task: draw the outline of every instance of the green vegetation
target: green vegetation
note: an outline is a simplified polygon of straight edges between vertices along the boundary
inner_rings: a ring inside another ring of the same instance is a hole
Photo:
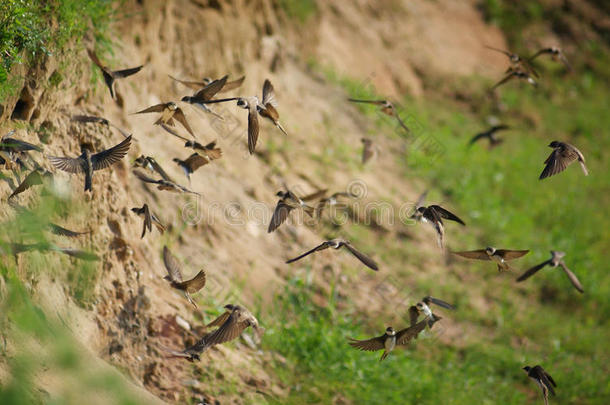
[[[316,0],[277,0],[281,10],[282,8],[288,17],[296,20],[301,23],[305,22],[311,17],[316,14],[317,10]]]
[[[405,177],[416,183],[422,180],[432,190],[429,201],[448,201],[469,225],[468,233],[454,228],[448,230],[452,250],[473,249],[491,245],[515,249],[529,248],[532,252],[514,266],[519,271],[547,259],[551,249],[567,251],[566,263],[578,275],[586,290],[584,296],[575,291],[560,269],[545,269],[521,286],[513,281],[517,274],[498,275],[490,264],[461,261],[448,266],[444,278],[423,274],[416,264],[422,257],[407,243],[377,236],[354,225],[344,227],[343,232],[378,252],[384,263],[414,264],[418,284],[408,283],[413,290],[432,292],[457,302],[460,310],[447,315],[460,323],[459,329],[469,335],[466,347],[457,348],[442,340],[442,330],[389,357],[381,366],[378,362],[380,353],[361,353],[347,346],[346,337],[363,338],[382,334],[388,319],[366,319],[356,313],[349,297],[338,303],[336,295],[327,296],[328,306],[312,305],[313,286],[298,278],[276,300],[280,319],[266,336],[268,348],[281,352],[295,368],[276,365],[276,370],[290,390],[290,403],[331,403],[344,397],[359,403],[487,403],[520,404],[539,395],[520,370],[524,364],[546,364],[561,387],[555,403],[604,404],[610,399],[610,390],[605,377],[610,370],[607,364],[607,343],[610,339],[610,283],[605,256],[610,246],[606,235],[610,220],[605,213],[609,204],[607,178],[610,169],[601,152],[610,146],[610,119],[604,111],[609,88],[603,79],[591,73],[565,77],[559,65],[544,62],[544,77],[538,90],[514,83],[500,90],[505,113],[496,113],[493,100],[483,95],[487,85],[474,78],[469,85],[472,99],[482,103],[476,114],[469,108],[450,101],[443,95],[429,96],[424,100],[402,100],[401,115],[415,131],[411,137],[396,129],[394,121],[370,106],[360,106],[384,130],[377,135],[403,139],[407,148],[402,160]],[[542,181],[537,180],[550,149],[546,145],[555,139],[571,142],[584,152],[591,175],[585,177],[576,163],[558,176]],[[491,115],[514,128],[502,134],[505,143],[489,152],[484,142],[468,148],[470,138],[485,127]],[[374,91],[366,85],[323,70],[331,83],[339,84],[352,97],[375,97]],[[493,301],[492,307],[484,312],[469,301],[475,290]],[[454,265],[474,274],[476,284],[466,284],[450,270]],[[412,275],[393,266],[397,282],[407,284]],[[429,138],[441,148],[427,148]]]
[[[77,44],[84,38],[95,39],[96,42],[107,42],[105,35],[112,17],[116,15],[115,0],[53,0],[49,1],[27,0],[3,0],[0,4],[0,103],[17,91],[20,80],[12,72],[15,65],[23,64],[27,67],[39,61],[42,56],[51,54],[59,50],[63,50],[67,42],[72,41]]]

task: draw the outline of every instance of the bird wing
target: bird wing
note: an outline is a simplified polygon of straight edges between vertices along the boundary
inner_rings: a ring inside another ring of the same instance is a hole
[[[394,115],[398,122],[401,127],[407,131],[407,133],[410,133],[411,131],[408,127],[400,117],[397,111]]]
[[[534,60],[534,59],[543,54],[552,52],[552,48],[543,48],[537,52],[529,58],[527,59],[530,61]]]
[[[195,93],[193,97],[197,99],[204,100],[209,100],[215,95],[222,90],[226,83],[228,77],[226,74],[223,78],[215,80],[211,82],[203,88]]]
[[[241,86],[245,79],[245,76],[243,76],[231,82],[227,82],[224,86],[219,92],[219,93],[223,93],[232,90]]]
[[[441,307],[452,310],[455,309],[454,306],[442,300],[429,296],[425,296],[422,301],[427,304],[432,303]]]
[[[479,249],[481,250],[464,251],[458,252],[451,252],[454,254],[467,258],[471,259],[484,260],[488,261],[491,260],[484,249]]]
[[[39,171],[35,169],[29,173],[8,198],[9,199],[21,193],[35,185],[39,185],[43,184],[42,177]]]
[[[428,323],[428,319],[425,319],[409,327],[399,331],[396,335],[396,345],[404,345],[408,343],[412,339],[417,337],[426,327]]]
[[[486,132],[479,133],[472,138],[471,139],[469,142],[469,145],[471,145],[475,143],[479,140],[483,138],[488,137],[489,133],[488,131]]]
[[[566,165],[564,160],[560,158],[560,153],[558,149],[554,149],[545,161],[546,166],[539,177],[540,180],[554,175],[559,173],[566,169],[567,165]]]
[[[248,149],[251,155],[254,153],[255,147],[258,139],[259,131],[258,114],[256,105],[249,105],[248,112]]]
[[[415,205],[417,208],[423,206],[429,190],[426,190],[422,193],[421,193],[417,200]]]
[[[187,81],[178,79],[170,75],[168,75],[171,79],[180,83],[192,89],[197,90],[201,89],[201,88],[206,86],[205,82],[197,81]]]
[[[120,70],[112,71],[112,76],[117,79],[122,78],[124,78],[132,75],[138,72],[142,69],[144,65],[141,65],[133,68],[129,68]]]
[[[347,343],[351,346],[359,350],[364,351],[374,351],[381,350],[385,348],[384,344],[385,340],[385,333],[384,335],[365,340],[359,340],[348,338],[350,341]]]
[[[457,222],[465,226],[465,223],[458,217],[454,214],[447,210],[437,205],[432,205],[428,208],[430,208],[443,218]]]
[[[408,310],[409,317],[410,321],[410,326],[414,326],[417,322],[419,316],[419,312],[416,306],[410,306]]]
[[[346,248],[365,265],[373,270],[378,271],[378,266],[376,262],[366,255],[362,253],[355,248],[349,242],[345,242],[341,245]]]
[[[365,103],[373,104],[378,105],[382,105],[386,103],[386,100],[370,100],[358,99],[348,98],[348,101],[352,102]]]
[[[159,113],[163,112],[166,108],[167,107],[165,103],[161,103],[149,107],[143,110],[137,112],[134,114],[151,113],[155,112]]]
[[[164,264],[168,273],[169,277],[172,281],[179,282],[183,281],[181,270],[181,266],[177,259],[170,251],[165,245],[163,251],[163,256]]]
[[[485,45],[485,48],[499,52],[509,57],[510,58],[512,54],[509,52],[508,51],[496,48]]]
[[[87,52],[89,56],[93,63],[103,70],[106,70],[106,67],[102,64],[94,50],[88,49]]]
[[[226,322],[226,321],[229,317],[231,315],[231,311],[226,311],[220,315],[215,319],[206,325],[206,328],[214,327],[219,326]]]
[[[508,74],[502,79],[498,82],[492,86],[491,90],[493,90],[496,88],[512,79],[514,76],[515,78],[515,72],[512,72]]]
[[[147,204],[144,204],[143,208],[144,210],[144,225],[142,234],[141,238],[143,238],[147,228],[149,232],[152,232],[152,219],[151,214],[149,208]]]
[[[364,164],[370,160],[373,156],[374,155],[374,151],[372,143],[366,143],[363,145],[362,158],[362,164]]]
[[[108,125],[107,124],[109,123],[107,119],[100,117],[95,116],[79,115],[75,115],[71,116],[72,121],[83,123],[99,123]]]
[[[145,174],[139,170],[135,169],[134,168],[133,172],[136,177],[142,181],[147,183],[158,184],[163,180],[157,180],[150,177]]]
[[[79,157],[75,158],[63,157],[49,156],[48,158],[51,163],[58,169],[71,173],[80,173],[84,172],[84,167],[85,161]]]
[[[181,123],[184,128],[194,137],[195,137],[194,133],[192,129],[188,123],[184,114],[181,108],[177,108],[174,113],[173,116],[177,121]]]
[[[79,232],[69,230],[58,225],[57,224],[49,223],[48,225],[51,232],[57,235],[69,237],[75,237],[86,234],[91,233],[91,231]]]
[[[163,123],[161,123],[160,126],[169,133],[183,140],[188,141],[189,141],[189,139],[184,137],[181,135],[179,133],[169,126]]]
[[[99,170],[104,169],[121,160],[127,153],[130,147],[131,143],[132,135],[126,138],[120,143],[111,148],[95,154],[91,156],[91,161],[93,170]]]
[[[568,269],[564,262],[562,260],[559,264],[568,277],[572,284],[579,292],[583,293],[585,291],[584,290],[581,284],[574,273]]]
[[[310,201],[322,198],[327,194],[328,190],[329,189],[322,189],[300,198],[304,201]]]
[[[196,170],[200,167],[209,163],[209,159],[206,158],[195,152],[186,159],[184,163],[190,167],[191,171],[195,171]]]
[[[294,258],[287,261],[286,263],[291,263],[299,260],[312,253],[319,251],[324,250],[330,247],[331,245],[330,241],[326,241],[312,249]]]
[[[491,127],[489,130],[490,133],[494,133],[498,131],[510,129],[509,125],[501,124],[500,125],[496,125]]]
[[[513,250],[499,249],[497,250],[496,251],[496,255],[497,254],[504,258],[504,260],[513,260],[521,257],[529,253],[529,250]]]
[[[204,343],[204,349],[213,345],[220,344],[233,340],[241,335],[242,332],[250,325],[250,321],[240,321],[238,311],[233,310],[224,323],[219,328],[203,337],[202,340]]]
[[[551,263],[551,260],[547,260],[537,265],[532,267],[529,269],[516,279],[517,283],[525,280],[530,277],[537,272],[547,265]]]
[[[147,160],[150,164],[155,172],[157,172],[164,180],[169,181],[173,181],[171,177],[167,174],[157,161],[152,157],[148,157]]]
[[[281,200],[277,204],[271,219],[268,229],[268,233],[272,232],[280,226],[287,218],[290,212],[293,208],[288,205]]]
[[[271,83],[268,79],[266,79],[263,86],[262,101],[262,103],[267,109],[268,105],[271,105],[275,111],[276,107],[277,109],[277,101],[276,101],[274,89]]]
[[[206,282],[206,276],[205,272],[201,269],[196,276],[189,280],[185,281],[181,283],[186,289],[187,293],[194,293],[200,290],[205,286]]]
[[[65,254],[75,258],[87,261],[98,261],[101,259],[93,253],[81,250],[69,248],[51,247],[51,249]]]

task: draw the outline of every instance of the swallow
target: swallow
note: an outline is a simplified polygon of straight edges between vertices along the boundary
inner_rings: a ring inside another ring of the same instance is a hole
[[[205,145],[200,144],[199,142],[193,141],[186,141],[185,147],[189,147],[197,151],[199,151],[206,157],[210,160],[214,160],[219,159],[222,155],[222,150],[216,146],[216,141],[211,142]]]
[[[493,247],[487,247],[487,248],[478,250],[457,252],[451,252],[457,255],[470,259],[484,260],[496,262],[498,271],[510,270],[510,266],[507,262],[521,257],[529,253],[529,250],[517,250],[497,249]]]
[[[472,145],[478,141],[482,139],[487,139],[489,142],[489,150],[497,146],[503,142],[503,139],[497,137],[497,132],[500,131],[510,129],[507,125],[502,124],[493,126],[485,131],[477,134],[470,140],[469,145]]]
[[[320,218],[326,206],[333,207],[339,203],[339,199],[344,197],[347,198],[356,198],[357,196],[349,192],[337,192],[327,197],[320,199],[315,208],[316,218]]]
[[[182,160],[178,158],[174,158],[173,161],[177,163],[181,167],[185,174],[190,184],[190,175],[195,172],[198,168],[207,164],[210,162],[210,159],[199,154],[196,152],[191,155],[185,160]]]
[[[82,231],[82,232],[70,230],[53,223],[49,223],[48,228],[50,232],[56,235],[74,238],[82,235],[89,234],[93,231]]]
[[[488,46],[484,46],[488,49],[496,51],[501,53],[507,56],[511,65],[505,73],[509,73],[516,70],[523,70],[528,73],[531,73],[534,77],[538,78],[539,76],[537,72],[529,62],[528,60],[521,57],[517,54],[512,52]]]
[[[589,175],[586,167],[584,155],[574,146],[570,144],[558,141],[552,141],[548,146],[554,149],[543,164],[547,164],[539,177],[539,180],[555,175],[565,170],[569,165],[575,161],[578,161],[585,176]]]
[[[131,135],[119,127],[109,122],[109,120],[105,118],[96,116],[80,115],[74,115],[71,117],[72,121],[82,123],[84,124],[89,123],[94,123],[106,126],[107,127],[112,127],[116,129],[126,138]]]
[[[23,192],[32,187],[37,185],[41,185],[47,180],[52,180],[53,178],[52,173],[39,167],[30,172],[18,186],[14,190],[8,198],[8,200]]]
[[[194,90],[199,90],[207,86],[213,82],[218,80],[207,77],[200,81],[188,81],[177,79],[171,76],[169,77],[174,80]],[[245,80],[245,76],[244,76],[232,81],[225,81],[224,86],[216,94],[224,93],[237,88],[241,86]]]
[[[539,364],[533,367],[534,368],[527,366],[523,367],[523,369],[527,374],[529,378],[535,381],[537,385],[541,388],[545,405],[548,405],[548,396],[549,392],[555,397],[555,392],[553,387],[558,387],[553,379]]]
[[[444,225],[442,220],[443,218],[457,222],[464,226],[466,225],[459,217],[447,210],[437,205],[431,205],[427,207],[423,206],[418,207],[417,210],[419,214],[415,218],[424,223],[430,223],[437,233],[439,247],[443,248],[444,234]]]
[[[209,109],[205,103],[210,100],[218,93],[219,93],[226,84],[228,76],[225,75],[223,78],[216,80],[212,81],[199,90],[192,96],[184,96],[181,101],[198,106],[205,111],[211,113],[221,119],[223,117]],[[179,80],[174,78],[171,75],[170,78],[180,82]]]
[[[363,165],[367,163],[368,161],[377,156],[378,152],[377,148],[374,145],[371,139],[367,138],[362,138],[361,141],[363,144],[362,159],[362,163]]]
[[[150,177],[140,171],[136,169],[132,171],[136,177],[143,182],[151,184],[157,184],[157,189],[167,191],[178,193],[188,193],[192,194],[201,195],[200,193],[192,191],[170,180],[162,179],[157,180]]]
[[[163,234],[166,228],[165,227],[156,216],[155,214],[151,212],[147,204],[145,204],[139,208],[135,207],[130,210],[139,216],[144,216],[143,228],[141,238],[145,236],[146,231],[152,232],[152,224],[154,224],[160,233]]]
[[[106,66],[102,64],[94,51],[88,49],[87,51],[90,58],[95,65],[101,70],[106,84],[109,89],[112,98],[116,99],[114,87],[115,81],[119,79],[125,78],[139,72],[143,67],[143,65],[137,66],[137,67],[114,71],[110,69]]]
[[[348,344],[353,347],[362,351],[373,351],[384,350],[384,351],[379,361],[383,361],[398,345],[406,345],[426,327],[426,322],[421,322],[417,324],[396,332],[391,326],[386,328],[384,335],[383,335],[366,340],[357,340],[352,338],[348,338]]]
[[[412,132],[411,131],[402,120],[399,115],[394,105],[390,101],[386,100],[368,100],[348,98],[348,101],[358,103],[366,103],[376,105],[378,105],[381,112],[389,116],[394,117],[402,128],[408,133]]]
[[[514,78],[527,81],[530,84],[535,87],[537,86],[537,82],[533,79],[531,75],[523,70],[516,69],[514,70],[510,70],[506,76],[489,89],[491,93],[498,87],[503,84],[507,83],[509,81]]]
[[[74,174],[85,173],[85,191],[92,191],[92,176],[94,171],[105,169],[121,160],[127,153],[130,147],[132,137],[131,135],[110,149],[108,149],[91,155],[90,149],[88,145],[81,145],[82,154],[76,158],[49,156],[49,160],[56,168]]]
[[[168,281],[169,281],[172,288],[183,291],[189,302],[196,308],[198,307],[192,299],[190,294],[193,294],[201,290],[206,285],[206,275],[203,270],[199,271],[198,274],[189,280],[183,281],[183,278],[180,264],[176,257],[171,253],[167,246],[164,246],[163,251],[163,256],[164,264],[168,273],[169,274],[163,278]]]
[[[561,49],[557,47],[547,47],[549,48],[544,48],[535,53],[534,55],[529,58],[529,61],[533,61],[536,58],[541,55],[547,54],[551,56],[551,58],[555,61],[561,62],[569,71],[573,71],[572,67],[565,56],[565,55]]]
[[[237,106],[242,108],[248,110],[248,149],[250,154],[254,153],[259,134],[259,128],[258,115],[268,119],[283,133],[287,136],[287,133],[279,121],[279,114],[277,110],[277,103],[273,86],[270,81],[266,79],[263,86],[262,102],[257,96],[245,97],[236,97],[206,101],[205,104],[225,102],[235,100],[237,101]]]
[[[141,167],[155,172],[161,176],[165,180],[169,181],[173,181],[169,175],[165,171],[156,160],[154,157],[141,155],[134,162],[134,167]]]
[[[428,327],[431,328],[438,321],[442,319],[440,316],[438,316],[431,311],[430,307],[431,303],[447,309],[454,310],[454,306],[444,301],[430,296],[426,296],[419,302],[414,305],[410,306],[408,311],[410,320],[410,326],[416,325],[420,314],[424,314],[424,321],[426,321]]]
[[[277,229],[281,224],[285,222],[288,216],[293,209],[301,209],[310,216],[313,216],[314,208],[308,205],[300,198],[290,190],[285,191],[277,191],[276,196],[281,197],[277,203],[268,228],[268,233],[270,233]]]
[[[414,209],[413,213],[408,218],[413,219],[417,221],[421,221],[422,219],[423,214],[422,213],[419,209],[421,207],[425,207],[424,204],[425,201],[429,190],[426,190],[420,194],[414,205]]]
[[[178,351],[168,350],[173,356],[186,358],[188,361],[200,360],[200,354],[215,345],[225,343],[233,340],[240,336],[248,327],[252,327],[260,335],[264,330],[259,326],[259,322],[250,311],[238,305],[229,304],[224,307],[226,311],[210,324],[219,325],[217,329],[203,336],[198,342],[182,351]]]
[[[290,260],[286,261],[286,263],[291,263],[299,260],[312,253],[324,250],[329,248],[333,248],[337,250],[342,247],[344,247],[363,263],[365,265],[374,271],[378,271],[378,266],[376,262],[366,255],[362,253],[352,246],[350,242],[346,240],[342,239],[333,239],[324,242],[312,249]]]
[[[584,289],[576,276],[573,272],[568,269],[563,260],[564,255],[565,257],[565,252],[557,251],[550,251],[551,255],[551,258],[529,269],[523,274],[517,278],[517,283],[525,280],[533,275],[541,269],[548,265],[554,268],[560,266],[566,274],[572,284],[580,293],[584,293]]]
[[[12,137],[10,136],[16,131],[12,130],[10,132],[4,135],[0,141],[0,151],[7,152],[23,152],[32,151],[42,152],[43,150],[41,147]]]
[[[169,101],[171,102],[157,104],[135,113],[133,114],[152,113],[162,113],[158,120],[153,124],[158,125],[165,125],[171,127],[175,126],[174,119],[178,121],[193,137],[195,137],[194,133],[187,121],[183,111],[175,102]]]

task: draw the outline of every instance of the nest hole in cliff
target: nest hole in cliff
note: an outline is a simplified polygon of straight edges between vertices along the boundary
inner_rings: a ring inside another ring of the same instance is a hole
[[[11,118],[15,120],[28,120],[31,112],[35,106],[34,100],[28,88],[24,87],[16,104],[12,111]]]

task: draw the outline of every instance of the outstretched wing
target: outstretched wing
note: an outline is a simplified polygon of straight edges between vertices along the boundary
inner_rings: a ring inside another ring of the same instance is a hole
[[[173,116],[177,121],[181,123],[184,128],[194,137],[195,137],[194,133],[192,129],[188,123],[184,114],[181,108],[177,108],[174,113]]]
[[[272,232],[276,229],[283,223],[285,222],[289,214],[293,207],[291,207],[280,200],[277,204],[271,219],[268,229],[268,233]]]
[[[271,83],[268,79],[266,79],[263,86],[262,103],[267,109],[270,104],[274,109],[277,108],[277,101],[276,101],[274,89]]]
[[[489,257],[484,249],[479,249],[481,250],[464,251],[458,252],[452,252],[452,253],[466,258],[480,260],[484,260],[489,261],[491,257]]]
[[[568,269],[564,262],[562,260],[559,264],[568,277],[572,284],[580,293],[584,293],[584,290],[581,284],[574,273]]]
[[[513,250],[499,249],[495,252],[499,255],[505,259],[503,260],[513,260],[521,257],[529,253],[529,250]]]
[[[181,268],[180,264],[176,258],[165,245],[163,251],[163,256],[164,264],[168,273],[169,277],[172,281],[179,282],[183,281],[182,277]]]
[[[433,210],[443,218],[457,222],[465,226],[465,223],[458,217],[454,214],[447,210],[437,205],[431,205],[429,208]]]
[[[364,351],[375,351],[384,349],[385,335],[380,336],[365,340],[359,340],[348,338],[350,341],[347,343],[351,346],[359,350]]]
[[[120,143],[111,148],[95,154],[91,156],[91,161],[93,170],[99,170],[104,169],[121,160],[127,153],[130,147],[131,143],[132,136],[131,135],[126,138]]]
[[[355,248],[348,242],[346,242],[342,244],[346,248],[365,265],[373,270],[378,271],[378,266],[376,262],[366,255],[359,251]]]
[[[135,67],[121,70],[117,70],[112,72],[113,77],[117,79],[122,78],[124,78],[132,75],[138,72],[142,69],[144,65],[142,65]]]
[[[547,265],[551,263],[551,260],[547,260],[537,265],[532,267],[526,271],[520,276],[515,281],[520,282],[525,280],[530,277],[537,272]]]
[[[215,80],[211,82],[203,88],[194,94],[194,98],[202,100],[209,100],[215,95],[222,90],[226,83],[228,77],[226,74],[223,78]]]
[[[49,156],[48,158],[51,163],[58,169],[64,171],[75,174],[84,172],[85,161],[79,157],[75,158],[63,157]]]
[[[287,263],[291,263],[299,260],[312,253],[319,251],[324,250],[330,247],[331,243],[327,241],[326,241],[312,249],[294,258],[287,261],[285,262]]]

